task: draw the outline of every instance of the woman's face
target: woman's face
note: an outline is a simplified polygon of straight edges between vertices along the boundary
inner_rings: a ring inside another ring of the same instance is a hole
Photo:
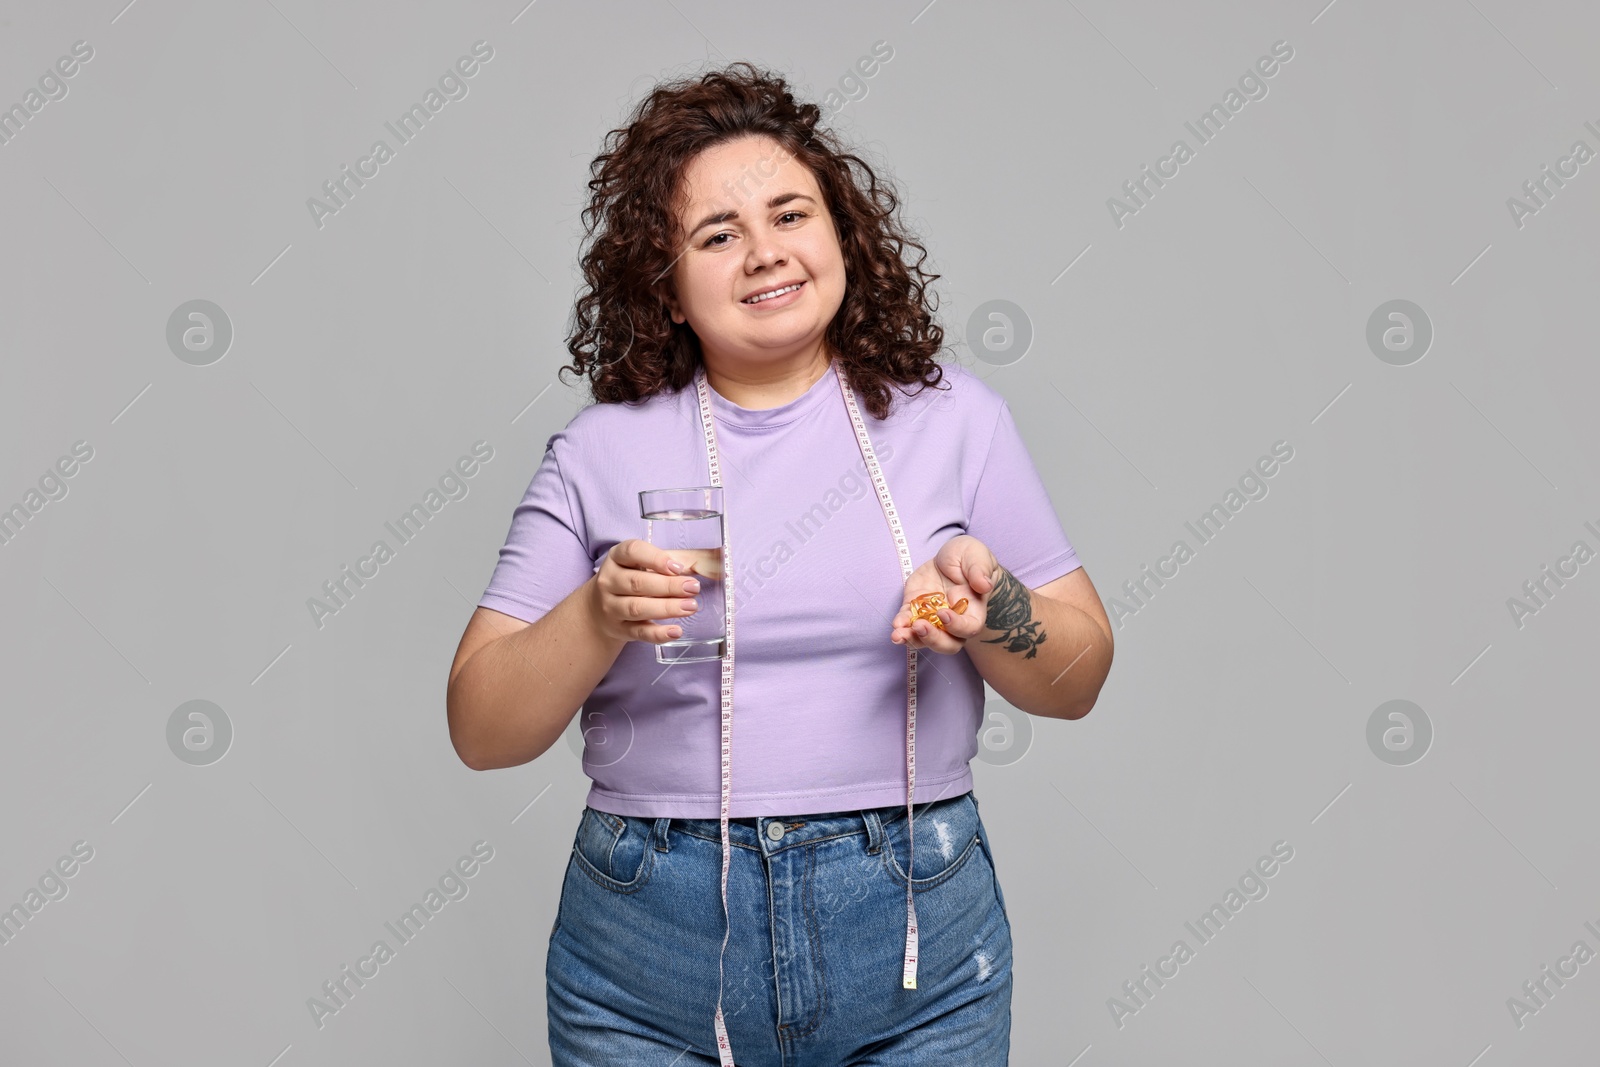
[[[674,322],[690,324],[709,360],[770,363],[810,358],[844,299],[845,267],[834,224],[818,184],[809,169],[769,137],[748,136],[704,150],[686,169],[683,185],[686,203],[680,208],[680,253],[671,274],[676,293],[666,297]],[[753,295],[796,282],[799,290],[755,303],[748,302]]]

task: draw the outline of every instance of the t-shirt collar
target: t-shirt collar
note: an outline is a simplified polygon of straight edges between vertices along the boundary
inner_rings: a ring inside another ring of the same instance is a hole
[[[713,412],[719,423],[747,428],[772,428],[795,421],[827,401],[830,394],[837,394],[839,390],[835,361],[830,359],[826,372],[803,394],[784,405],[758,410],[741,407],[723,396],[707,383]]]

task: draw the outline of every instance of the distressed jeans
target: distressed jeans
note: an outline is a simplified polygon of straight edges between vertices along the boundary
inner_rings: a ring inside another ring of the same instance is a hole
[[[728,896],[731,930],[724,960],[721,1007],[738,1067],[891,1067],[945,1063],[990,1067],[1008,1064],[1013,954],[1011,928],[976,799],[970,792],[916,806],[913,887],[920,941],[916,989],[902,989],[901,974],[906,931],[907,833],[905,805],[848,812],[731,819]],[[719,888],[721,851],[718,820],[620,816],[584,807],[564,879],[546,961],[549,1042],[555,1067],[717,1067],[714,1023],[724,922]]]

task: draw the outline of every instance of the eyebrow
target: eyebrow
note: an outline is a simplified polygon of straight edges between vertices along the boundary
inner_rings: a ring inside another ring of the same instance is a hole
[[[740,218],[738,210],[726,210],[712,213],[703,218],[690,232],[691,237],[706,227]],[[798,199],[804,199],[815,203],[814,199],[807,195],[799,192],[779,193],[768,200],[766,206],[769,210]]]

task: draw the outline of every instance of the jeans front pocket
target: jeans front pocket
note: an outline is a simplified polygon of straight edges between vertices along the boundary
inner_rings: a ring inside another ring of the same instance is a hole
[[[927,803],[915,808],[915,846],[913,850],[903,808],[882,821],[885,864],[895,881],[903,886],[907,882],[907,862],[915,865],[910,875],[913,890],[918,892],[933,888],[954,876],[967,861],[979,844],[977,810],[969,792],[957,797]]]
[[[647,884],[654,869],[654,849],[649,847],[655,820],[621,816],[586,806],[574,841],[573,858],[579,870],[600,886],[617,893],[634,893]]]

